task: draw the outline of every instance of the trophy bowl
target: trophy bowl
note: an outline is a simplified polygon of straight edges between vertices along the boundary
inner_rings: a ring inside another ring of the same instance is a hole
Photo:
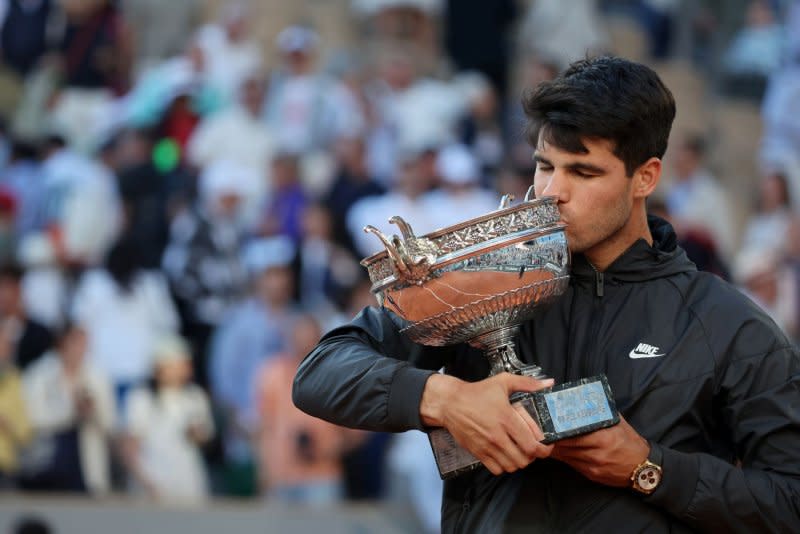
[[[490,361],[492,375],[504,371],[542,377],[540,367],[522,364],[514,354],[513,339],[520,324],[532,317],[538,308],[549,303],[565,291],[569,278],[570,255],[555,198],[530,199],[530,189],[523,202],[511,206],[512,195],[505,195],[496,211],[417,237],[408,223],[396,215],[389,220],[398,226],[402,236],[387,236],[369,225],[364,231],[375,233],[383,243],[386,249],[363,260],[361,264],[367,268],[378,303],[409,322],[402,332],[420,344],[438,346],[466,342],[483,350]]]
[[[438,346],[465,342],[483,350],[490,363],[490,375],[507,372],[541,378],[545,376],[539,366],[523,364],[515,354],[514,337],[522,323],[532,318],[537,311],[564,293],[569,283],[570,254],[555,197],[533,199],[531,186],[522,203],[511,206],[512,195],[505,195],[496,211],[417,237],[408,222],[397,216],[388,220],[399,228],[401,235],[387,236],[371,225],[364,230],[378,236],[385,246],[384,250],[364,259],[361,264],[367,268],[378,303],[408,323],[401,331],[416,343]],[[598,375],[531,393],[515,393],[510,400],[523,406],[542,429],[545,443],[589,432],[619,423],[619,417],[606,376]],[[460,446],[445,428],[436,428],[428,433],[440,475],[446,479],[476,468],[480,463],[470,452]]]

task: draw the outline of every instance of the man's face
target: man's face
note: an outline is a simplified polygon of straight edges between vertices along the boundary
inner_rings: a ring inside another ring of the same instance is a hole
[[[541,136],[534,156],[537,163],[534,179],[534,185],[537,198],[548,196],[556,196],[562,221],[567,224],[566,233],[571,252],[590,254],[601,247],[614,242],[631,217],[633,203],[632,180],[626,175],[624,163],[612,153],[612,145],[610,141],[584,139],[583,143],[588,150],[586,154],[568,152],[543,141]]]

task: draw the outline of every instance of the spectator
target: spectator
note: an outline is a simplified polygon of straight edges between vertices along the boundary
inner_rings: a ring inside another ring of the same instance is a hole
[[[132,389],[144,384],[151,372],[154,345],[159,338],[178,329],[178,316],[170,296],[166,281],[160,272],[143,268],[137,243],[128,239],[123,239],[114,245],[108,254],[104,267],[87,271],[80,280],[74,296],[72,314],[75,321],[84,325],[88,336],[88,357],[90,362],[110,379],[115,389],[117,405],[122,415],[124,411],[127,395]]]
[[[205,393],[191,382],[191,355],[189,347],[183,339],[170,335],[160,339],[153,348],[154,371],[151,385],[132,392],[127,411],[127,442],[125,448],[126,462],[133,477],[151,498],[164,502],[188,504],[201,502],[209,496],[209,486],[200,448],[212,438],[214,429],[209,402]]]
[[[160,171],[154,163],[152,155],[154,146],[151,134],[142,130],[122,131],[117,138],[115,151],[118,159],[118,182],[124,216],[122,234],[136,243],[141,268],[158,269],[169,235],[169,208],[175,192],[171,190],[168,175]]]
[[[271,170],[272,182],[272,191],[268,201],[262,212],[258,232],[262,236],[271,236],[280,235],[288,237],[296,244],[302,239],[302,223],[303,213],[309,201],[308,196],[301,182],[300,171],[300,158],[290,153],[285,152],[276,154],[272,162]]]
[[[270,80],[265,115],[268,124],[278,137],[278,145],[287,152],[301,154],[330,147],[334,140],[343,136],[353,136],[360,133],[365,123],[357,101],[342,83],[318,71],[315,65],[315,55],[318,49],[319,37],[314,30],[301,26],[291,26],[281,31],[277,39],[277,45],[283,57],[283,68],[275,73]]]
[[[113,429],[115,408],[112,387],[104,375],[86,361],[87,336],[83,328],[69,323],[58,337],[56,349],[48,353],[26,371],[24,378],[25,398],[36,438],[32,445],[31,457],[34,459],[23,474],[21,487],[27,490],[76,492],[98,494],[106,493],[110,490],[108,435]]]
[[[764,248],[782,252],[786,248],[788,231],[792,215],[792,205],[786,176],[779,172],[766,174],[760,181],[756,211],[750,218],[745,229],[741,249],[758,248]]]
[[[194,207],[178,216],[172,223],[170,241],[164,255],[163,266],[180,307],[184,335],[189,339],[195,359],[194,375],[201,386],[207,387],[206,360],[209,340],[212,332],[244,294],[246,289],[246,275],[239,253],[246,232],[241,223],[241,201],[248,195],[253,183],[253,175],[249,170],[228,162],[219,162],[203,171],[200,178],[200,199]]]
[[[291,399],[292,381],[296,368],[305,356],[316,344],[321,334],[319,325],[311,316],[305,315],[297,318],[291,329],[291,340],[285,352],[266,362],[259,374],[257,387],[260,428],[259,440],[260,474],[262,489],[270,499],[286,503],[320,506],[335,504],[343,498],[343,470],[341,458],[348,445],[349,431],[305,414],[295,407]]]
[[[361,268],[351,252],[333,241],[333,225],[331,215],[325,205],[317,203],[308,206],[303,217],[303,235],[294,264],[297,282],[299,301],[305,310],[313,310],[314,316],[320,321],[325,331],[345,322],[339,312],[344,305],[350,292],[362,274]]]
[[[257,169],[266,169],[271,159],[274,148],[274,134],[262,120],[263,107],[265,96],[265,83],[259,76],[253,75],[244,80],[238,90],[238,97],[234,105],[206,118],[192,135],[188,147],[188,160],[194,165],[201,168],[221,159],[227,159],[242,165]]]
[[[227,483],[239,492],[248,493],[250,489],[247,482],[254,473],[254,459],[251,444],[255,434],[257,415],[255,378],[262,363],[277,352],[285,350],[287,334],[295,311],[293,299],[295,280],[289,266],[295,253],[293,244],[285,238],[271,238],[250,244],[244,256],[253,277],[250,297],[230,311],[215,333],[211,351],[211,383],[215,400],[222,412],[223,426],[223,442],[227,463]]]
[[[0,323],[0,490],[13,487],[15,475],[19,465],[19,459],[20,453],[31,438],[31,429],[25,404],[20,376],[18,369],[14,362],[14,325],[7,320]]]
[[[799,309],[797,280],[791,271],[785,267],[778,252],[772,250],[755,247],[748,249],[743,249],[737,256],[733,271],[734,279],[744,293],[748,296],[772,318],[789,336],[794,337],[798,334],[798,318],[797,313]]]
[[[100,89],[112,90],[118,94],[122,94],[128,89],[131,61],[131,43],[129,31],[119,12],[116,2],[109,0],[93,0],[80,2],[62,2],[66,17],[66,26],[60,47],[64,83],[67,88]]]
[[[736,244],[734,229],[730,214],[727,194],[704,164],[706,146],[704,141],[700,136],[692,135],[685,139],[678,145],[673,159],[674,179],[666,192],[666,202],[667,208],[676,225],[676,230],[679,237],[689,229],[707,233],[724,259],[728,260],[732,257]]]
[[[430,215],[430,219],[434,228],[443,228],[488,213],[498,208],[499,198],[496,194],[483,189],[479,185],[481,172],[478,160],[465,146],[456,144],[446,147],[439,152],[436,162],[436,167],[441,180],[441,187],[426,194],[421,201]]]
[[[463,88],[468,106],[458,125],[458,140],[469,148],[478,160],[480,167],[480,183],[485,184],[484,176],[495,172],[501,164],[504,155],[502,142],[503,136],[499,120],[501,113],[499,106],[498,96],[486,78],[477,73],[463,73],[456,78],[455,83]]]
[[[56,256],[61,264],[80,267],[96,265],[104,258],[106,252],[116,238],[122,219],[118,194],[114,179],[107,168],[67,147],[63,138],[51,135],[46,144],[46,156],[43,164],[45,209],[45,222],[55,247]]]
[[[432,214],[421,201],[422,197],[433,185],[432,177],[428,169],[431,164],[431,160],[435,161],[435,151],[425,151],[420,153],[406,153],[394,188],[383,195],[366,197],[360,200],[352,206],[347,218],[347,227],[361,257],[370,255],[382,249],[380,241],[374,236],[365,234],[362,229],[367,225],[372,225],[387,234],[397,233],[397,227],[389,224],[386,219],[397,214],[412,224],[417,236],[435,230],[435,224],[431,219]]]
[[[265,86],[263,80],[255,76],[246,78],[239,90],[239,97],[236,104],[202,120],[190,138],[187,148],[188,161],[199,168],[204,168],[217,161],[227,160],[255,170],[260,174],[267,174],[258,180],[252,193],[246,200],[245,211],[253,217],[264,204],[272,188],[269,169],[275,150],[274,134],[262,120],[262,108],[265,96]]]
[[[410,53],[392,47],[392,49],[378,56],[376,68],[377,76],[365,84],[364,91],[370,113],[369,129],[365,138],[365,157],[368,173],[383,186],[391,185],[397,173],[399,154],[399,102],[404,94],[410,90],[418,81],[418,74]]]
[[[722,59],[723,69],[726,78],[725,83],[730,91],[755,97],[759,101],[764,93],[768,77],[781,66],[784,43],[783,29],[776,19],[769,0],[752,0],[747,9],[746,25],[734,37]]]
[[[0,319],[7,329],[10,337],[7,341],[11,344],[12,358],[15,366],[22,371],[26,369],[48,350],[52,347],[53,339],[50,330],[27,314],[22,301],[21,285],[23,273],[20,269],[14,266],[9,265],[0,268]]]
[[[372,178],[367,167],[365,142],[359,138],[340,138],[336,144],[336,151],[339,167],[334,180],[324,199],[324,203],[327,207],[333,220],[333,236],[335,241],[351,250],[355,250],[346,226],[346,219],[352,205],[362,198],[385,193],[385,188]]]
[[[249,27],[250,13],[246,3],[240,0],[232,0],[223,5],[220,24],[209,24],[201,27],[196,36],[196,41],[206,57],[209,81],[221,91],[225,102],[232,102],[236,100],[238,90],[247,79],[257,75],[262,66],[263,61],[260,44],[249,37]]]
[[[676,17],[681,7],[681,0],[638,0],[639,19],[646,32],[649,43],[649,51],[652,58],[658,60],[668,59],[671,51],[675,30]]]

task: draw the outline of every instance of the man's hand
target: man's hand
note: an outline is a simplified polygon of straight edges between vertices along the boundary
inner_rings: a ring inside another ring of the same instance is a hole
[[[608,486],[627,487],[631,485],[630,477],[636,467],[648,457],[650,450],[648,442],[642,437],[620,415],[620,421],[617,425],[580,436],[561,440],[556,442],[551,456],[566,463],[589,479]]]
[[[460,445],[467,449],[495,475],[524,468],[537,458],[544,458],[550,455],[553,446],[541,444],[543,433],[524,408],[510,405],[509,396],[516,391],[530,392],[552,386],[553,380],[538,380],[525,376],[503,373],[471,384],[451,376],[438,374],[432,375],[426,383],[420,406],[420,414],[425,425],[446,428]]]

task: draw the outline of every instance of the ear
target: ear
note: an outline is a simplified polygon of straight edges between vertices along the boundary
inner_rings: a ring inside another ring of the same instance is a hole
[[[651,157],[636,170],[632,179],[634,180],[633,188],[634,198],[645,198],[652,194],[659,183],[662,171],[662,164],[661,159],[655,157]]]

